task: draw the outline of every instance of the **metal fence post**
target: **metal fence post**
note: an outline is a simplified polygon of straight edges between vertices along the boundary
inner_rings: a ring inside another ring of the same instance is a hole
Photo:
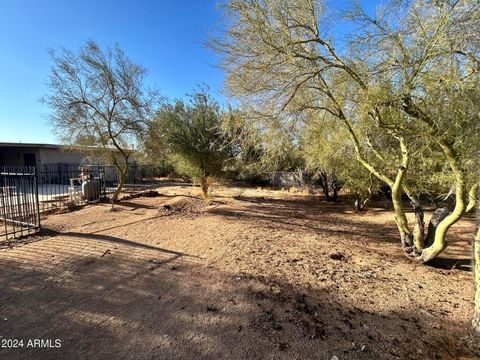
[[[0,182],[1,200],[1,205],[3,217],[4,224],[5,230],[5,236],[7,236],[6,234],[8,233],[7,220],[7,212],[5,204],[5,198],[4,200],[5,194],[5,189],[6,191],[5,185],[3,179],[3,175]]]
[[[37,169],[36,165],[33,169],[34,185],[35,198],[35,202],[37,221],[38,229],[41,230],[40,211],[39,195],[38,188]]]

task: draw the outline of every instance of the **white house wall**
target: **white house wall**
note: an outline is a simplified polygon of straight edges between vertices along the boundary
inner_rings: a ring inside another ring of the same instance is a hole
[[[24,166],[24,154],[35,154],[36,166],[63,164],[78,164],[87,163],[98,164],[103,162],[100,158],[98,161],[92,160],[87,161],[84,154],[79,152],[67,151],[52,147],[24,146],[0,146],[0,166]],[[117,153],[115,155],[119,163],[123,163],[123,158]],[[133,155],[131,155],[129,161],[130,164],[136,163]]]
[[[40,149],[40,160],[39,165],[60,164],[80,164],[84,160],[84,156],[82,154],[73,152],[68,152],[55,149]]]

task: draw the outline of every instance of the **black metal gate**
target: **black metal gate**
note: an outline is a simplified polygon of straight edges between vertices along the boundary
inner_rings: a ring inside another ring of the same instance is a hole
[[[4,167],[0,168],[0,241],[24,236],[32,234],[40,230],[40,219],[38,195],[38,187],[35,167]]]

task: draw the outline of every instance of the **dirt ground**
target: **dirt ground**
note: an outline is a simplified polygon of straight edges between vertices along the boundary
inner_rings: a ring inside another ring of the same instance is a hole
[[[0,252],[0,359],[357,359],[479,359],[480,349],[468,329],[473,307],[473,287],[470,260],[470,241],[473,237],[473,219],[466,219],[452,228],[449,249],[431,266],[415,264],[403,256],[397,238],[392,212],[379,203],[362,213],[354,213],[351,206],[343,201],[333,204],[322,201],[317,196],[238,188],[216,189],[213,201],[206,207],[198,197],[198,190],[185,185],[158,188],[161,196],[126,199],[113,213],[109,204],[92,205],[75,212],[49,216],[43,220],[44,235],[7,245]],[[51,340],[51,348],[28,346],[28,339]],[[8,339],[24,339],[23,347],[8,350]],[[62,346],[54,348],[56,338]]]

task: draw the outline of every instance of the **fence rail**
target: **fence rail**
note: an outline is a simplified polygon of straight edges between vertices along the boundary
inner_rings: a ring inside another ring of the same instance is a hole
[[[37,167],[38,184],[38,188],[40,203],[40,211],[51,211],[59,209],[82,205],[88,202],[93,202],[106,198],[114,192],[118,185],[120,178],[118,170],[115,166],[95,165],[63,164],[57,165],[49,165]],[[134,192],[155,185],[154,171],[153,166],[147,165],[130,166],[122,192]],[[86,189],[87,185],[96,189],[90,190]]]
[[[29,167],[16,168],[12,167],[5,167],[0,169],[0,235],[3,235],[7,239],[16,238],[34,233],[40,230],[40,217],[38,203],[37,181],[35,168]]]
[[[101,165],[58,164],[33,167],[0,167],[0,240],[3,236],[7,238],[26,235],[36,231],[40,228],[39,214],[43,212],[56,211],[102,200],[109,197],[116,189],[119,183],[119,173],[116,167]],[[156,186],[153,166],[149,165],[130,166],[122,192],[134,192]]]

